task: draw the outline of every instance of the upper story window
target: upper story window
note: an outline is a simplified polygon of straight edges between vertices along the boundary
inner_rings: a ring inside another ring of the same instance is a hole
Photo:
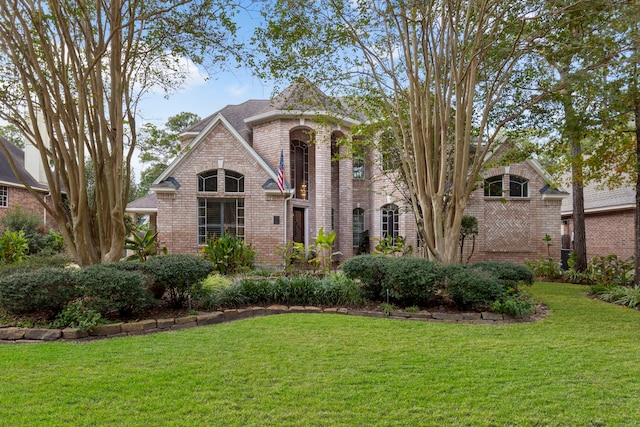
[[[198,192],[217,192],[217,170],[206,171],[198,174]]]
[[[8,187],[6,186],[0,186],[0,207],[8,207]]]
[[[379,146],[382,158],[382,168],[384,172],[390,172],[398,170],[400,167],[400,160],[398,148],[394,137],[392,132],[386,132],[381,135]]]
[[[352,162],[352,169],[353,179],[364,179],[365,177],[365,165],[364,158],[360,156],[354,156]]]
[[[382,237],[385,238],[390,237],[395,240],[399,234],[399,210],[397,205],[393,204],[387,204],[381,207],[381,225]]]
[[[229,192],[240,193],[244,192],[244,177],[242,174],[229,170],[225,170],[225,192]]]
[[[514,175],[510,175],[510,179],[509,196],[517,198],[525,198],[529,196],[528,191],[529,190],[528,185],[529,181],[525,178],[518,176]]]
[[[295,192],[295,198],[307,200],[309,197],[309,146],[308,144],[311,140],[311,135],[309,130],[297,129],[291,132],[290,139],[290,158],[291,180],[291,185]]]
[[[514,175],[508,175],[509,179],[509,191],[508,196],[511,198],[525,198],[529,197],[529,181],[525,178]],[[503,175],[495,176],[485,179],[484,184],[484,197],[504,197],[506,192],[503,187]]]
[[[485,179],[484,184],[484,197],[503,197],[503,179],[502,175],[498,175],[500,176],[495,176]]]

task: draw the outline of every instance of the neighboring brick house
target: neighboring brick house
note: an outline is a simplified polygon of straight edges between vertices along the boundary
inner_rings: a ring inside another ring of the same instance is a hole
[[[588,259],[598,256],[604,256],[615,254],[623,260],[634,256],[635,248],[635,190],[630,186],[624,186],[614,189],[602,188],[595,182],[584,187],[585,213],[585,228],[587,255]],[[573,222],[572,218],[573,208],[573,200],[571,196],[562,202],[562,249],[573,249]]]
[[[29,193],[24,184],[18,177],[19,175],[24,180],[35,190],[41,193],[46,197],[49,191],[47,185],[37,180],[27,169],[29,164],[25,165],[25,152],[15,145],[4,138],[0,137],[0,143],[5,146],[13,159],[18,171],[18,176],[14,173],[10,166],[9,160],[6,155],[4,150],[0,149],[0,218],[2,218],[11,207],[18,206],[26,211],[36,213],[42,220],[43,224],[47,225],[51,225],[51,218],[48,218],[46,211],[42,205]]]
[[[375,246],[375,240],[388,235],[405,237],[409,245],[420,251],[414,216],[389,180],[381,171],[382,160],[377,153],[366,153],[363,158],[353,159],[338,142],[358,120],[338,114],[328,98],[318,90],[310,91],[294,84],[273,100],[251,100],[241,104],[227,106],[186,131],[182,137],[183,151],[151,187],[153,194],[128,205],[127,212],[148,214],[157,228],[160,240],[170,253],[198,253],[206,240],[227,231],[240,236],[255,247],[260,265],[281,264],[281,248],[290,241],[312,244],[320,229],[336,231],[335,251],[341,252],[344,259]],[[479,218],[480,228],[474,259],[496,259],[522,262],[547,253],[542,239],[546,232],[559,241],[560,194],[545,187],[547,178],[537,163],[528,161],[518,165],[487,171],[486,177],[500,177],[508,190],[510,176],[520,176],[520,197],[510,193],[484,197],[482,188],[474,192],[468,212]],[[281,153],[283,157],[286,190],[283,195],[277,187],[278,169]],[[370,238],[369,247],[363,244],[362,238],[366,233]],[[497,191],[498,183],[492,180],[492,189]]]

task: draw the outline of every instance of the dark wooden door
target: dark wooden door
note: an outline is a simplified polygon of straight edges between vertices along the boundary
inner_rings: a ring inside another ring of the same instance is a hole
[[[293,207],[293,241],[299,243],[305,243],[305,208],[297,208]]]

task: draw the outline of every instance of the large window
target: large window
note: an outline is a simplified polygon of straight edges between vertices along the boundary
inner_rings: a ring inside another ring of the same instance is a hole
[[[198,198],[198,244],[205,244],[208,240],[217,238],[221,236],[226,232],[244,239],[244,199],[228,199]]]
[[[209,171],[203,172],[198,175],[198,192],[217,192],[217,170],[211,170]]]
[[[8,187],[6,186],[0,186],[0,207],[7,207],[8,205]]]
[[[225,170],[225,192],[240,192],[240,193],[244,192],[244,177],[242,174],[229,170]]]
[[[299,129],[291,133],[290,150],[291,184],[295,191],[295,198],[300,199],[308,199],[309,195],[308,171],[309,165],[308,153],[309,149],[307,143],[310,139],[309,131],[304,131]]]
[[[524,198],[528,197],[528,179],[514,175],[510,175],[510,191],[509,196],[516,198]]]
[[[485,179],[484,184],[484,197],[503,197],[503,179],[502,175],[498,175],[500,176],[495,176]]]
[[[399,224],[399,216],[398,207],[394,204],[388,204],[381,207],[381,225],[382,237],[386,238],[390,236],[394,239],[398,238]]]
[[[364,209],[360,208],[353,209],[353,246],[358,247],[360,246],[365,228],[364,219],[365,221],[365,215]]]

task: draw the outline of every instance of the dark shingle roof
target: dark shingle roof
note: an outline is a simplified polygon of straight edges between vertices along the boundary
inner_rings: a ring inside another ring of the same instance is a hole
[[[29,185],[35,188],[44,188],[39,182],[28,173],[24,167],[24,151],[22,150],[14,144],[4,138],[0,137],[0,143],[4,145],[8,150],[16,165],[19,176],[23,178]],[[0,147],[0,182],[8,184],[11,184],[22,187],[25,186],[11,168],[9,161],[4,152]]]

